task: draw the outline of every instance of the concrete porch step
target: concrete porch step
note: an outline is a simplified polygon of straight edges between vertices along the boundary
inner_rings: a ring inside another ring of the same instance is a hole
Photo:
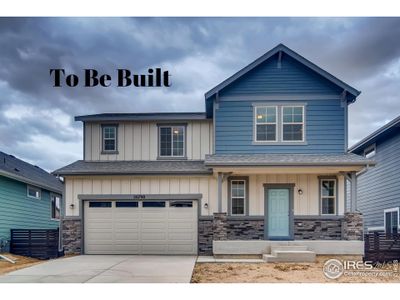
[[[301,263],[306,262],[315,262],[316,258],[316,254],[314,251],[304,250],[278,250],[276,248],[272,254],[264,254],[262,259],[266,262],[297,262]]]
[[[273,255],[277,254],[274,252],[279,251],[307,251],[310,249],[306,246],[299,245],[287,246],[280,246],[276,245],[278,246],[271,246],[271,254]]]

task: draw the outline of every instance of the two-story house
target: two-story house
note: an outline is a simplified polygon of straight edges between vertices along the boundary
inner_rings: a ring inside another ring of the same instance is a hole
[[[207,254],[221,255],[250,254],[256,255],[268,254],[271,261],[277,254],[276,247],[297,246],[285,250],[323,254],[363,254],[362,219],[353,202],[346,212],[345,178],[351,179],[353,192],[356,197],[356,173],[374,162],[362,156],[347,153],[348,106],[355,101],[360,92],[320,68],[285,46],[280,44],[205,94],[206,111],[202,113],[187,113],[101,114],[75,117],[84,124],[84,158],[55,172],[65,178],[65,217],[63,221],[64,246],[67,252],[94,254]]]
[[[396,233],[400,232],[400,199],[399,195],[400,189],[400,178],[399,174],[400,162],[400,116],[399,116],[369,135],[351,147],[349,151],[358,155],[362,155],[369,159],[376,161],[376,167],[366,170],[358,175],[357,193],[359,197],[357,208],[363,215],[364,219],[364,226],[367,231],[384,231],[387,233]]]

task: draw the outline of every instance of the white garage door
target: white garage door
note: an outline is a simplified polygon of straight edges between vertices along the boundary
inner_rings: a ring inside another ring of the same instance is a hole
[[[197,254],[197,201],[168,200],[164,201],[134,201],[85,201],[84,214],[84,249],[86,254]]]

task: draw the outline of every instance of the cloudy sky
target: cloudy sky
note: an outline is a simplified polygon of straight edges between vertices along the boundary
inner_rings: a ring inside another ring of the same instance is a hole
[[[74,121],[73,116],[78,115],[106,112],[204,111],[204,93],[279,43],[283,43],[329,72],[362,91],[356,103],[350,106],[349,113],[350,146],[400,114],[400,18],[189,18],[35,18],[0,18],[0,150],[40,166],[50,171],[82,158],[82,124]],[[149,67],[161,67],[171,72],[173,86],[169,88],[150,89],[124,88],[53,88],[49,68],[63,68],[70,72],[80,74],[83,68],[93,68],[105,73],[111,73],[117,68],[126,68],[138,73],[143,72]]]

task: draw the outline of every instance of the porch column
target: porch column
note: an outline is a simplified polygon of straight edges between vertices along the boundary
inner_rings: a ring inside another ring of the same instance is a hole
[[[351,212],[355,212],[357,209],[357,179],[356,172],[351,172]]]
[[[217,188],[218,192],[217,196],[218,198],[218,213],[222,213],[222,189],[223,177],[223,173],[219,172],[218,175],[218,179],[217,184],[218,184]]]

